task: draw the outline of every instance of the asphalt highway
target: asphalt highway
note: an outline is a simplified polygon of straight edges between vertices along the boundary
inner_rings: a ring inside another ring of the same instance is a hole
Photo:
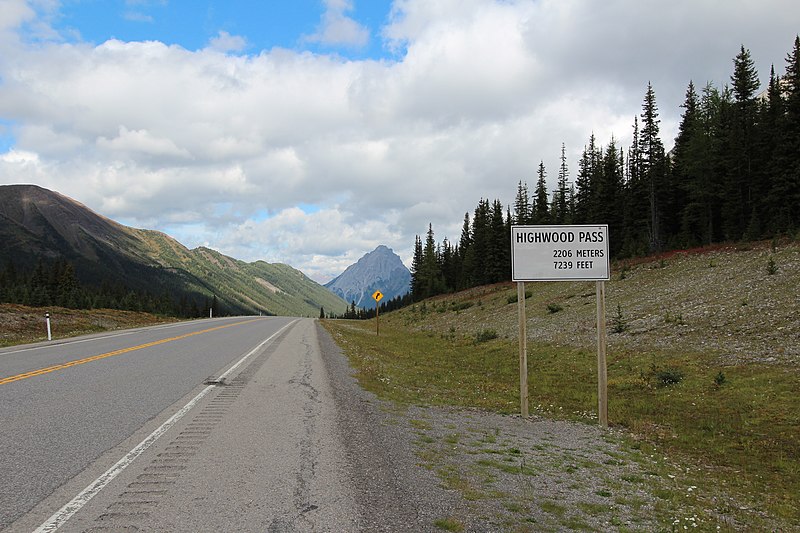
[[[0,351],[0,530],[12,532],[64,532],[155,531],[183,532],[258,531],[271,532],[436,531],[435,521],[467,506],[456,492],[444,490],[434,473],[418,467],[411,432],[394,410],[357,386],[346,357],[314,319],[244,317],[191,322]]]
[[[0,350],[0,490],[0,529],[8,526],[67,481],[73,478],[103,454],[112,449],[211,377],[217,376],[256,345],[289,323],[292,319],[246,317],[191,322],[38,345]],[[56,367],[46,374],[26,375]],[[85,362],[79,361],[98,356],[102,358]]]

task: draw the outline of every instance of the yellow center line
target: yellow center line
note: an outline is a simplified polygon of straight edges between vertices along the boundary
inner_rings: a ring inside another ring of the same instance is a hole
[[[151,347],[222,329],[238,325],[254,322],[258,319],[237,322],[168,338],[139,345],[121,349],[85,358],[47,367],[0,379],[0,385],[6,384],[78,365],[134,351]]]

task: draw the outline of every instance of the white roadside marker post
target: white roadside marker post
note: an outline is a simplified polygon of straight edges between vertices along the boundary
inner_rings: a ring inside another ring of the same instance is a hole
[[[48,341],[51,341],[52,339],[51,331],[50,314],[48,311],[45,315],[46,320],[46,324]]]

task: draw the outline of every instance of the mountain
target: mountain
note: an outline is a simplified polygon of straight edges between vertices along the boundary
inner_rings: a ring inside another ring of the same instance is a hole
[[[326,287],[347,302],[355,302],[356,306],[369,309],[376,307],[372,295],[378,289],[384,296],[384,302],[403,295],[410,291],[411,274],[398,255],[385,245],[380,245],[373,251],[365,255],[354,264],[348,267],[342,274],[325,284]]]
[[[175,301],[185,297],[201,302],[216,296],[222,309],[235,314],[264,313],[297,316],[318,316],[321,306],[327,311],[342,312],[348,305],[299,271],[285,264],[271,264],[261,261],[246,263],[205,247],[190,250],[164,233],[127,227],[95,213],[83,205],[61,194],[33,185],[7,185],[0,188],[0,269],[11,262],[17,271],[30,271],[41,261],[67,260],[74,265],[76,276],[81,283],[98,287],[107,284],[156,295],[166,294]]]

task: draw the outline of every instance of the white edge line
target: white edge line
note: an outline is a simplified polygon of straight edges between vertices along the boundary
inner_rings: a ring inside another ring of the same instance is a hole
[[[34,531],[34,533],[47,533],[55,531],[59,528],[115,478],[139,456],[145,451],[194,407],[197,403],[213,389],[216,385],[209,385],[177,412],[129,452],[121,459],[54,514]],[[298,320],[294,320],[260,343],[220,376],[220,380],[226,378],[245,361],[275,337]]]

